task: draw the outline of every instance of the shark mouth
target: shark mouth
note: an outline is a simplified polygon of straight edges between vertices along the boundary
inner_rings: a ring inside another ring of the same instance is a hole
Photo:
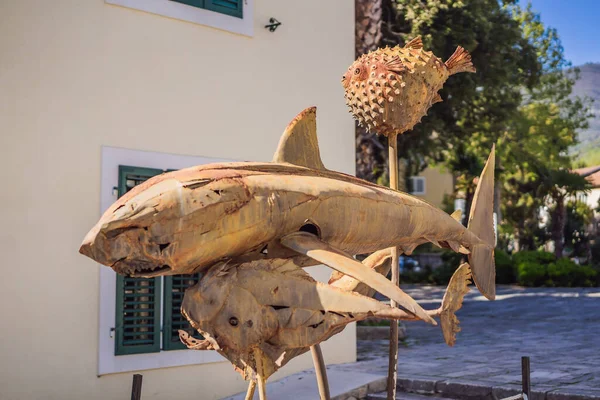
[[[147,261],[123,258],[111,265],[111,268],[120,274],[127,275],[134,277],[152,277],[164,275],[173,268],[168,265],[161,265]]]

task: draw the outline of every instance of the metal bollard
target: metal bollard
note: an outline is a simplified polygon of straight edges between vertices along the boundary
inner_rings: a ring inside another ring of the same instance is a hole
[[[530,359],[529,357],[523,356],[521,360],[522,372],[522,393],[517,395],[511,396],[500,400],[528,400],[531,392]]]
[[[530,365],[530,358],[525,356],[522,359],[522,391],[524,395],[523,397],[526,399],[530,396],[531,388]]]

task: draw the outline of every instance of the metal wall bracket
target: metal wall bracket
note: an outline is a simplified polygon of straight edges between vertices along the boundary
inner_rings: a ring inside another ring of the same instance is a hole
[[[265,28],[268,28],[270,32],[275,32],[276,30],[282,23],[272,17],[269,21],[271,23],[267,25],[265,25]]]

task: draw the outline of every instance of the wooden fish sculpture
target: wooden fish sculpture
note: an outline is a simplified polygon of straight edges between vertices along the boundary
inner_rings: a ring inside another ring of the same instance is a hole
[[[461,303],[466,280],[471,272],[478,289],[491,300],[495,297],[494,235],[493,222],[494,148],[480,177],[466,228],[452,216],[416,197],[326,169],[320,159],[316,133],[316,108],[308,108],[301,113],[287,126],[271,163],[249,162],[210,164],[162,174],[135,187],[112,205],[85,237],[79,252],[123,274],[142,277],[205,272],[203,279],[187,293],[182,312],[205,337],[203,341],[196,342],[183,334],[182,339],[193,347],[220,350],[243,374],[254,373],[265,378],[290,359],[342,330],[348,323],[374,316],[391,319],[420,319],[436,326],[435,315],[440,317],[446,341],[451,344],[457,323],[454,313]],[[455,283],[451,284],[440,310],[426,310],[384,276],[387,257],[380,251],[396,246],[409,255],[416,246],[427,242],[467,254],[470,265],[458,268]],[[302,271],[301,267],[324,264],[336,271],[328,285],[315,282]],[[400,309],[393,308],[365,296],[376,291],[396,301]],[[374,253],[366,264],[355,260],[351,255]]]
[[[430,242],[468,255],[474,281],[481,292],[490,299],[495,297],[494,236],[493,220],[494,160],[493,149],[479,180],[467,228],[448,214],[419,198],[324,168],[319,155],[316,132],[316,109],[311,107],[297,116],[285,131],[272,162],[244,162],[209,164],[167,173],[152,178],[134,188],[115,202],[86,236],[80,248],[81,253],[123,274],[146,277],[203,272],[225,259],[237,264],[256,260],[286,258],[302,255],[299,266],[324,264],[341,273],[352,277],[398,303],[399,307],[431,324],[436,323],[413,299],[384,277],[354,259],[353,254],[368,254],[388,247],[398,247],[408,255],[419,244]]]
[[[364,295],[359,291],[370,292],[367,288],[352,278],[339,280],[333,284],[325,284],[316,281],[295,264],[293,259],[272,259],[236,264],[228,262],[220,263],[209,270],[196,285],[186,290],[181,310],[190,323],[205,338],[201,340],[190,337],[186,331],[180,331],[180,338],[190,349],[203,350],[215,350],[228,359],[246,380],[258,381],[259,387],[263,387],[267,378],[293,358],[342,331],[347,324],[373,317],[393,320],[414,319],[413,315]],[[452,345],[458,328],[455,313],[461,306],[464,294],[468,292],[470,273],[468,264],[463,264],[456,271],[449,284],[440,309],[426,311],[430,317],[441,317],[442,327],[447,343]],[[365,266],[382,273],[390,270],[390,253],[387,249],[387,255],[382,253],[372,255],[364,261]]]
[[[430,52],[424,51],[421,38],[417,37],[409,42],[403,47],[381,48],[363,55],[352,64],[342,79],[342,84],[345,90],[345,98],[352,114],[358,120],[359,124],[386,136],[400,134],[413,128],[427,112],[432,104],[443,101],[438,92],[450,75],[462,72],[475,72],[469,53],[460,46],[445,63]]]

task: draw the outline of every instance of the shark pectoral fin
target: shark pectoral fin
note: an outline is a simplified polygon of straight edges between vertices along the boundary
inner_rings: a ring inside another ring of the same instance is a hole
[[[366,296],[371,297],[375,294],[375,290],[356,279],[334,270],[333,269],[332,276],[329,281],[329,285],[346,291],[353,292]],[[392,263],[391,248],[387,248],[374,253],[362,261],[362,264],[374,271],[386,277],[390,271]],[[415,318],[414,315],[410,314],[410,318]],[[333,279],[339,275],[340,279]]]
[[[316,107],[309,107],[297,115],[288,125],[281,138],[277,149],[273,158],[273,162],[278,163],[289,163],[314,169],[326,170],[321,160],[316,131]]]
[[[464,296],[470,291],[468,285],[472,276],[469,264],[463,262],[454,273],[451,278],[443,298],[439,316],[440,314],[441,325],[445,341],[450,346],[454,346],[456,339],[456,335],[460,330],[459,321],[455,314],[462,306]]]
[[[312,258],[342,273],[350,276],[364,283],[384,295],[397,302],[399,306],[408,312],[433,325],[437,324],[416,301],[383,276],[375,271],[367,267],[358,261],[346,255],[341,251],[336,249],[324,242],[314,235],[306,232],[296,232],[286,236],[281,239],[281,243],[285,246],[299,253]]]
[[[390,272],[391,266],[391,252],[392,248],[387,248],[374,252],[362,261],[362,264],[375,271],[385,276]],[[344,278],[345,275],[336,270],[332,271],[328,284],[333,284]],[[350,282],[348,279],[344,288],[346,290],[355,291],[355,286],[359,283],[355,279],[347,277],[354,282]]]

